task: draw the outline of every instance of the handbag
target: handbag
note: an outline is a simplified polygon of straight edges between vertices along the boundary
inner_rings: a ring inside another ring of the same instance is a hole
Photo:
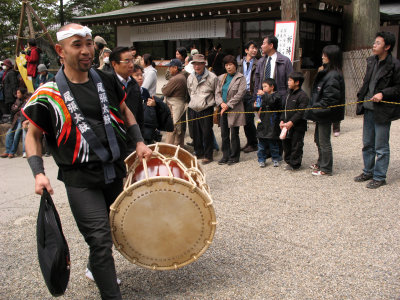
[[[213,124],[215,124],[219,126],[220,126],[220,116],[221,108],[219,107],[217,107],[214,112],[213,117]]]
[[[70,255],[68,245],[62,231],[61,222],[53,201],[50,195],[45,188],[42,195],[37,221],[37,246],[39,263],[43,277],[50,293],[55,297],[63,295],[67,287],[70,274]]]

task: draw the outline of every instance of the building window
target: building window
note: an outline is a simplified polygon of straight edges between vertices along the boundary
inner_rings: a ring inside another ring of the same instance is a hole
[[[300,39],[307,40],[315,40],[316,28],[316,27],[315,23],[313,23],[305,21],[301,21],[300,23],[300,27],[299,31],[300,35]]]
[[[273,20],[268,20],[266,21],[253,21],[245,22],[243,27],[244,39],[245,42],[250,40],[254,40],[259,42],[263,40],[264,37],[270,34],[274,34],[275,21]]]
[[[321,41],[330,42],[332,41],[332,30],[331,26],[327,25],[321,25]]]

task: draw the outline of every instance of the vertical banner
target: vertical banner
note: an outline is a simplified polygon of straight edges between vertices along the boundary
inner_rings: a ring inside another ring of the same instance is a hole
[[[277,51],[286,56],[293,62],[295,46],[296,34],[296,21],[276,21],[275,24],[275,35],[278,40],[278,47]]]

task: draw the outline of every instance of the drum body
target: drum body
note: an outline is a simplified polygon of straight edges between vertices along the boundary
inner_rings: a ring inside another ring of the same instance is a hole
[[[215,233],[216,219],[208,186],[205,181],[205,176],[195,157],[185,150],[173,145],[159,143],[149,146],[154,152],[149,162],[139,162],[135,152],[130,155],[125,161],[128,171],[128,176],[123,191],[110,208],[110,223],[112,231],[112,238],[117,249],[131,262],[143,267],[155,270],[167,270],[180,268],[194,261],[205,252],[211,243]]]

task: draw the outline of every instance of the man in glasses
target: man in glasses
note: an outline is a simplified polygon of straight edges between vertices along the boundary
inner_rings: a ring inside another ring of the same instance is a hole
[[[110,57],[110,62],[114,70],[115,74],[118,79],[122,88],[126,91],[127,97],[125,101],[127,106],[132,112],[141,130],[142,130],[143,126],[144,118],[144,114],[141,94],[140,87],[136,81],[132,76],[134,67],[134,61],[135,59],[130,48],[126,47],[117,47],[112,50]]]

